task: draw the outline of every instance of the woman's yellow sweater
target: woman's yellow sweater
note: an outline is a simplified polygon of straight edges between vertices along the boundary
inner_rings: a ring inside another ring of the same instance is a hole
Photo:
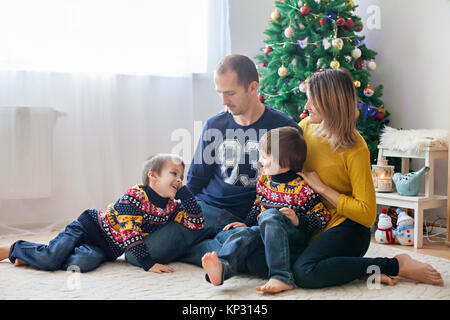
[[[358,132],[357,137],[357,141],[353,147],[345,151],[334,151],[327,139],[313,134],[318,125],[309,123],[309,119],[307,118],[302,120],[299,124],[303,130],[303,134],[307,145],[307,157],[303,167],[304,172],[315,171],[324,183],[341,194],[338,199],[337,208],[322,197],[323,202],[331,214],[331,219],[328,225],[321,233],[340,224],[348,218],[358,223],[367,227],[372,226],[376,218],[376,200],[370,165],[370,154],[366,142]]]

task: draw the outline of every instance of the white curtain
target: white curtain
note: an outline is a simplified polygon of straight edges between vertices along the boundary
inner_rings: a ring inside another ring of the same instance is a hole
[[[104,209],[107,204],[113,202],[131,185],[140,183],[141,167],[145,158],[152,154],[162,152],[172,152],[177,142],[173,140],[172,133],[180,129],[192,133],[194,128],[193,73],[210,72],[219,59],[230,52],[227,0],[205,0],[205,35],[197,39],[198,45],[183,47],[186,27],[178,35],[164,31],[174,31],[175,19],[181,18],[180,14],[174,15],[175,8],[166,8],[147,18],[151,19],[157,14],[164,14],[167,27],[158,29],[158,34],[165,34],[158,39],[148,39],[161,51],[161,39],[180,44],[163,50],[178,50],[177,54],[167,53],[165,60],[159,53],[152,57],[151,52],[146,52],[145,59],[159,62],[144,65],[140,70],[138,64],[128,64],[126,60],[118,61],[116,65],[104,62],[99,69],[93,64],[83,64],[82,58],[72,65],[61,59],[52,65],[48,59],[41,66],[38,59],[28,65],[23,55],[16,56],[11,48],[3,50],[0,43],[0,185],[0,236],[15,233],[46,231],[61,227],[77,217],[86,208]],[[202,64],[192,63],[196,53],[186,55],[186,51],[204,47],[205,51]],[[72,0],[72,8],[82,4],[79,14],[84,15],[90,4],[99,0],[86,2]],[[143,56],[142,52],[135,52],[124,45],[122,53],[127,51],[127,58],[139,60]],[[203,15],[188,11],[188,6],[180,6],[181,11],[191,19],[199,18]],[[117,5],[124,1],[108,1],[105,8],[114,8],[116,13],[125,8]],[[38,135],[45,133],[51,142],[42,142]],[[26,14],[30,16],[37,8],[29,8]],[[77,67],[90,65],[93,69]],[[33,148],[34,152],[24,152],[29,148]],[[84,19],[75,19],[75,25]],[[106,39],[110,36],[103,28]],[[192,136],[192,148],[196,142]],[[137,5],[143,1],[133,0]],[[61,1],[46,1],[54,4]],[[131,28],[140,27],[132,23]],[[24,122],[24,111],[28,116]],[[176,67],[169,67],[173,61]],[[122,55],[114,55],[116,60]]]

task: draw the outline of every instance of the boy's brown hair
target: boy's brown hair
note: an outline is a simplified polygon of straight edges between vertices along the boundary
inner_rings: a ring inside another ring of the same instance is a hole
[[[283,168],[289,168],[294,171],[297,172],[301,171],[307,154],[307,148],[305,140],[299,130],[293,127],[280,127],[269,131],[262,136],[259,143],[259,147],[267,154],[272,156],[279,164]]]
[[[149,186],[149,180],[148,173],[151,171],[155,172],[158,174],[160,174],[168,159],[169,160],[182,165],[184,172],[185,166],[184,162],[181,157],[175,154],[157,154],[149,157],[144,163],[142,171],[142,182],[144,186]]]

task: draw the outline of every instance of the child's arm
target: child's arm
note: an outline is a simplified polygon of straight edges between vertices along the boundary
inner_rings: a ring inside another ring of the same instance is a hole
[[[198,230],[203,228],[205,224],[205,219],[204,219],[202,210],[200,206],[197,202],[195,198],[187,186],[182,186],[177,192],[175,198],[181,200],[181,204],[172,215],[173,219],[177,222],[183,224],[187,228],[193,230]]]
[[[114,207],[117,212],[117,218],[119,226],[119,232],[122,234],[124,249],[129,251],[136,259],[144,270],[148,271],[155,265],[156,261],[153,260],[144,243],[142,234],[143,212],[141,209],[142,204],[145,198],[142,191],[134,189],[129,189],[125,195],[121,199],[117,201]]]

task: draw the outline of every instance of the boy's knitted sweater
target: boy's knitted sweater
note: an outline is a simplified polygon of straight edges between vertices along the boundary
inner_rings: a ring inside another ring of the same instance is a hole
[[[148,186],[136,185],[126,191],[126,193],[113,204],[108,205],[106,211],[98,211],[94,209],[89,209],[83,212],[78,219],[87,232],[90,242],[102,248],[109,260],[114,260],[128,250],[134,255],[144,270],[148,271],[156,262],[152,258],[143,241],[143,237],[155,231],[171,220],[181,223],[188,229],[195,230],[202,229],[205,223],[202,211],[189,189],[185,186],[179,189],[174,200],[160,196]]]
[[[320,200],[320,195],[313,190],[299,175],[292,171],[272,176],[262,174],[259,178],[257,184],[257,196],[252,208],[245,221],[247,226],[257,225],[259,217],[264,210],[271,208],[281,208],[285,207],[293,210],[299,219],[299,228],[313,232],[324,229],[330,219],[330,214]]]

